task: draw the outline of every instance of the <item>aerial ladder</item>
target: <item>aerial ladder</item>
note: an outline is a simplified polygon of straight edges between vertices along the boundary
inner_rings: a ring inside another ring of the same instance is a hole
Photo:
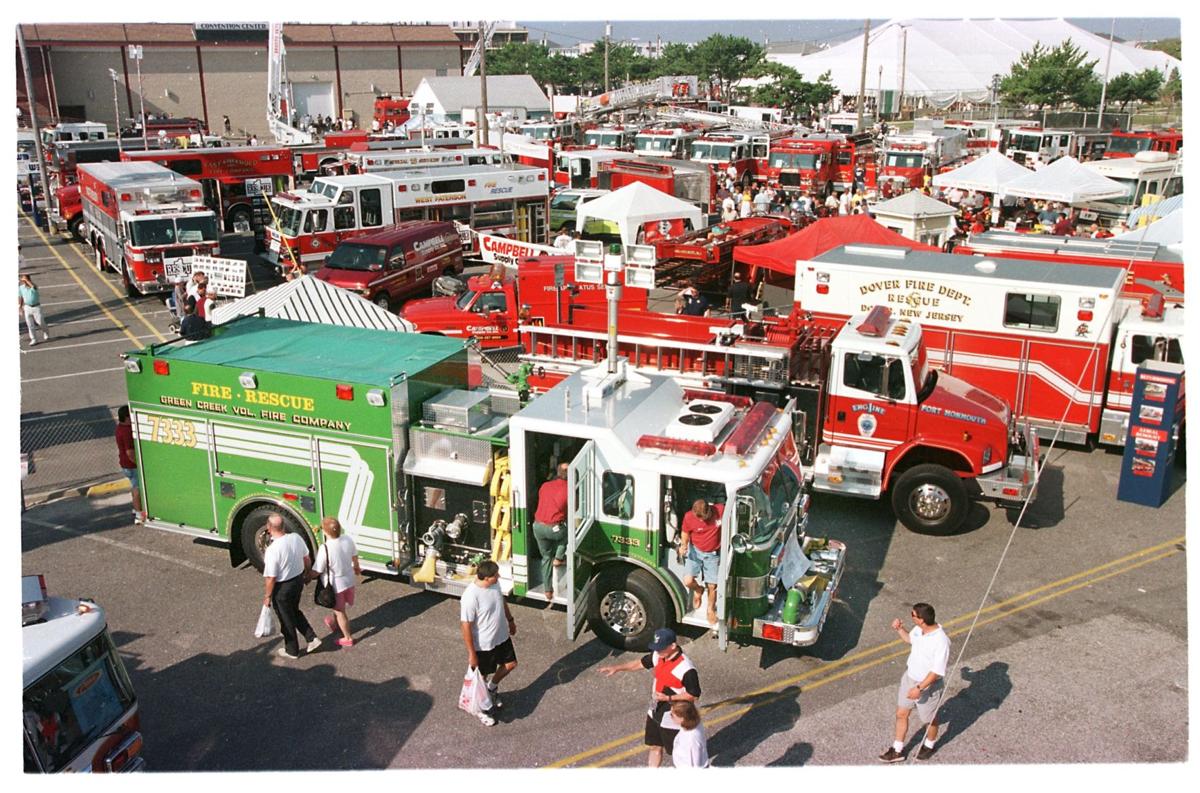
[[[743,118],[731,115],[669,105],[655,109],[655,114],[658,119],[668,121],[701,123],[712,129],[726,129],[750,132],[783,133],[798,131],[793,125]]]
[[[471,77],[475,75],[480,63],[484,50],[489,47],[493,38],[499,23],[495,21],[489,23],[485,30],[478,40],[466,63],[463,68],[463,76]]]
[[[286,63],[282,23],[272,22],[269,27],[268,66],[268,98],[267,117],[268,129],[280,145],[299,145],[313,143],[313,136],[306,131],[299,130],[291,125],[291,114],[294,110],[291,85],[286,76]]]
[[[693,98],[697,96],[698,78],[693,76],[665,76],[639,83],[634,83],[593,97],[583,97],[579,99],[576,115],[582,117],[596,115],[652,102],[660,99],[679,98],[683,86],[687,86],[685,96]]]

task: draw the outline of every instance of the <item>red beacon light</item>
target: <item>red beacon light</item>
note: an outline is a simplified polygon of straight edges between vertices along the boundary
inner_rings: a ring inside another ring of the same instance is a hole
[[[352,385],[342,384],[336,384],[336,397],[340,400],[352,401],[354,398],[354,390]]]
[[[890,318],[890,309],[885,306],[877,306],[870,310],[864,320],[854,329],[859,333],[865,336],[877,337],[883,337],[886,333]]]
[[[157,359],[153,363],[153,370],[156,375],[169,375],[170,371],[169,363],[165,360]]]
[[[1163,320],[1165,302],[1163,293],[1156,293],[1143,302],[1142,313],[1142,318],[1150,320]]]

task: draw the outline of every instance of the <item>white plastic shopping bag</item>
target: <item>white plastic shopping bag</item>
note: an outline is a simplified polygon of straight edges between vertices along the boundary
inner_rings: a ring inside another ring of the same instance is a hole
[[[460,694],[459,707],[473,716],[492,709],[492,702],[482,675],[477,667],[468,667]]]
[[[261,638],[273,635],[278,629],[273,611],[269,606],[264,605],[261,610],[255,630],[254,635]]]

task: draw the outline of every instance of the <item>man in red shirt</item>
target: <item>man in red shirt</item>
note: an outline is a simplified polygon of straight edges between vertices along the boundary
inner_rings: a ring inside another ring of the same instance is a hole
[[[140,524],[144,522],[144,514],[141,510],[137,465],[135,454],[133,430],[130,417],[130,411],[128,405],[121,405],[118,410],[118,420],[115,432],[115,437],[118,449],[119,465],[131,485],[132,506],[135,523]]]
[[[702,603],[704,588],[695,579],[702,575],[708,592],[708,621],[713,625],[717,624],[716,596],[719,556],[721,541],[720,521],[723,514],[724,504],[711,505],[704,499],[697,499],[683,520],[680,553],[686,557],[684,584],[693,594],[692,608],[698,609]]]
[[[567,544],[565,525],[567,514],[568,484],[567,480],[569,464],[563,462],[557,467],[557,477],[544,483],[539,490],[537,508],[534,517],[534,535],[541,557],[542,579],[547,602],[552,602],[554,597],[554,569],[564,564]]]
[[[1059,218],[1053,227],[1052,234],[1060,236],[1073,236],[1074,232],[1072,220],[1067,214],[1060,214]]]

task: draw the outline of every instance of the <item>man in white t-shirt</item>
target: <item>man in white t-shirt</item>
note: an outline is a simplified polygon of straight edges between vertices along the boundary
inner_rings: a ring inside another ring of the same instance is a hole
[[[515,669],[517,660],[511,637],[516,634],[516,626],[499,584],[499,566],[493,560],[485,560],[478,565],[475,580],[462,595],[460,607],[461,628],[468,655],[469,666],[478,669],[485,679],[491,675],[487,685],[494,709],[502,707],[498,692],[498,683]],[[480,721],[489,727],[496,723],[494,717],[486,712],[480,714]]]
[[[265,588],[264,605],[272,606],[279,620],[285,646],[278,650],[279,656],[296,660],[299,656],[297,632],[302,633],[307,641],[306,651],[310,653],[316,650],[322,643],[300,609],[299,603],[306,578],[311,568],[311,561],[306,543],[298,533],[285,533],[281,515],[273,514],[267,520],[266,526],[272,540],[264,555],[264,570]]]
[[[902,750],[907,736],[909,715],[915,707],[921,720],[928,725],[923,742],[917,754],[917,760],[928,760],[933,754],[938,731],[937,712],[949,657],[950,643],[948,636],[936,621],[935,610],[929,603],[915,603],[910,611],[915,627],[906,632],[900,619],[893,620],[892,627],[911,648],[904,673],[898,687],[894,742],[878,759],[888,763],[902,762],[906,757]]]

